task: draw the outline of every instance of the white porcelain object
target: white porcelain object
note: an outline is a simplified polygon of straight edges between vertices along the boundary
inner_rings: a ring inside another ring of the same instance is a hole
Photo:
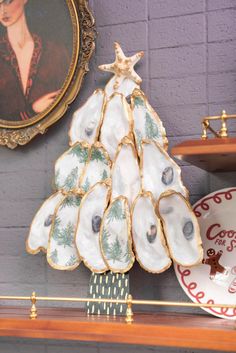
[[[159,273],[164,271],[170,267],[172,262],[169,256],[169,254],[164,237],[160,220],[155,213],[155,207],[153,198],[150,192],[142,192],[136,199],[133,206],[131,214],[132,214],[132,228],[133,242],[136,258],[142,268],[151,273]]]
[[[51,229],[50,233],[49,244],[47,251],[47,260],[50,265],[54,268],[60,270],[72,270],[79,266],[81,260],[79,258],[77,250],[75,244],[75,233],[77,224],[78,216],[78,212],[82,197],[83,196],[72,194],[64,197],[64,198],[55,212]]]
[[[140,191],[141,187],[141,179],[136,150],[132,141],[128,138],[124,138],[120,144],[117,151],[112,170],[112,199],[122,195],[128,198],[130,207]]]
[[[108,268],[103,259],[100,248],[100,242],[99,235],[102,218],[109,201],[110,193],[110,188],[105,182],[100,182],[95,185],[83,198],[79,212],[78,223],[78,227],[76,233],[76,245],[79,252],[81,258],[86,266],[93,272],[103,273],[108,270]]]
[[[83,106],[74,112],[72,122],[70,127],[69,134],[70,146],[77,142],[85,141],[91,144],[97,141],[99,131],[100,123],[102,119],[103,108],[106,98],[103,89],[97,89],[89,98]]]
[[[102,223],[100,231],[100,241],[102,253],[104,260],[108,267],[112,272],[116,272],[123,273],[128,271],[133,265],[135,259],[132,250],[131,225],[130,214],[129,209],[128,202],[126,198],[121,196],[112,201],[105,213]]]
[[[139,87],[142,81],[141,77],[135,72],[134,67],[137,62],[143,57],[144,53],[143,51],[137,53],[129,57],[126,57],[119,43],[114,41],[115,55],[116,57],[114,63],[101,65],[98,68],[104,71],[113,73],[114,75],[109,81],[105,87],[105,91],[108,96],[110,96],[115,92],[120,92],[125,96],[130,95],[135,87]]]
[[[91,146],[89,155],[89,159],[82,177],[80,187],[81,185],[82,190],[86,192],[98,182],[103,181],[109,178],[110,178],[111,168],[111,162],[108,154],[104,148],[101,144],[102,143],[97,142]]]
[[[111,96],[107,102],[105,107],[103,120],[101,128],[100,137],[100,141],[103,145],[107,151],[109,155],[111,160],[113,161],[115,156],[118,145],[123,137],[127,136],[131,130],[132,126],[132,120],[130,108],[125,98],[122,94],[115,93]]]
[[[212,192],[193,204],[193,209],[198,220],[204,249],[204,258],[203,263],[192,268],[185,268],[175,264],[175,272],[178,280],[181,286],[189,298],[196,303],[208,303],[236,305],[236,219],[235,215],[236,203],[236,187],[232,187]],[[201,308],[213,315],[226,319],[236,320],[236,312],[234,308],[218,308]]]
[[[105,88],[105,92],[108,98],[114,93],[119,93],[125,96],[126,97],[132,94],[133,90],[137,88],[140,88],[140,86],[131,79],[124,77],[120,81],[119,85],[116,89],[116,78],[115,76],[110,79]]]
[[[166,136],[166,132],[162,122],[157,114],[153,109],[149,103],[144,93],[139,89],[135,89],[132,94],[131,101],[131,107],[133,115],[134,123],[134,132],[136,144],[139,153],[140,155],[141,149],[141,142],[144,138],[152,141],[156,141],[159,145],[165,149],[167,149],[168,145],[168,141]]]
[[[79,142],[74,145],[68,150],[56,161],[55,168],[55,185],[57,189],[66,191],[77,190],[80,186],[80,179],[82,175],[89,157],[89,147],[87,143],[83,142]]]
[[[59,191],[50,196],[42,205],[36,214],[32,222],[26,244],[27,251],[32,254],[37,254],[40,250],[47,251],[49,236],[50,231],[52,223],[54,213],[56,208],[64,198],[64,195]]]
[[[199,227],[197,219],[189,203],[180,193],[171,190],[162,194],[157,204],[157,212],[163,223],[164,232],[172,259],[177,263],[183,266],[190,267],[198,264],[202,261],[203,257],[202,241],[201,240]]]
[[[184,186],[181,177],[181,170],[179,166],[173,161],[164,149],[155,142],[148,140],[144,140],[142,143],[141,164],[142,180],[142,186],[145,191],[151,191],[157,201],[161,194],[162,193],[170,189],[174,190],[183,194],[188,199],[188,191]]]

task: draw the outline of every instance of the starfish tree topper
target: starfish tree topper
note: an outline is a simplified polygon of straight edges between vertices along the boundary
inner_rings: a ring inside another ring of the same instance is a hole
[[[114,42],[115,52],[116,57],[114,62],[110,64],[108,64],[97,66],[100,70],[114,73],[114,89],[117,89],[124,79],[127,78],[133,80],[136,84],[140,85],[142,81],[141,77],[136,73],[134,69],[134,65],[143,57],[144,53],[145,52],[141,51],[137,53],[130,57],[126,57],[119,43],[118,42]]]

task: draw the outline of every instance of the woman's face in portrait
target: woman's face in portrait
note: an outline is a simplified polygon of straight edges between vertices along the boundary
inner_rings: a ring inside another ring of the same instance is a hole
[[[4,0],[2,1],[0,0],[0,22],[4,27],[8,27],[16,23],[21,16],[23,15],[24,11],[24,7],[27,0]]]

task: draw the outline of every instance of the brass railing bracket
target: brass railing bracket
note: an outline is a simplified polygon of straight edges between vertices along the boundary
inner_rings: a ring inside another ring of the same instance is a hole
[[[213,135],[218,138],[227,138],[228,136],[227,120],[230,119],[236,119],[236,114],[232,115],[227,115],[225,110],[223,110],[221,115],[219,116],[208,116],[202,119],[202,134],[201,138],[205,141],[208,137],[208,131],[212,132]],[[220,120],[221,122],[221,127],[219,131],[216,131],[210,124],[211,120],[212,122],[214,120]]]
[[[130,324],[134,321],[133,317],[132,304],[133,299],[131,295],[128,295],[127,302],[126,300],[127,305],[126,316],[126,320],[125,318],[126,323]]]
[[[36,293],[34,292],[33,291],[30,299],[32,304],[30,312],[30,318],[31,320],[35,320],[37,317],[36,299]]]

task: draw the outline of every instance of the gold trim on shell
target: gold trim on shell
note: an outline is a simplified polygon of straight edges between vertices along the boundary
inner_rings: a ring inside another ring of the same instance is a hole
[[[116,163],[123,146],[127,146],[130,145],[133,153],[133,156],[137,163],[137,165],[139,172],[140,186],[140,190],[142,190],[142,184],[141,173],[137,151],[134,143],[133,134],[130,133],[128,136],[124,136],[121,141],[118,145],[114,159],[111,170],[111,196],[112,198],[113,183],[113,179],[114,169],[116,165]],[[131,205],[133,202],[132,200]],[[122,196],[121,194],[120,196]],[[129,203],[129,200],[128,201]]]
[[[74,113],[71,121],[70,124],[68,136],[69,136],[69,145],[72,146],[76,143],[79,142],[83,142],[79,140],[74,143],[72,143],[71,135],[71,131],[73,126],[73,124],[76,118],[74,115],[76,113],[83,109],[93,95],[95,95],[99,92],[101,92],[103,95],[103,100],[100,117],[98,123],[94,140],[93,144],[94,143],[98,141],[98,137],[100,132],[100,129],[102,121],[104,108],[106,103],[107,99],[104,89],[98,88],[93,92],[91,96],[89,96],[82,106],[76,111]]]
[[[84,163],[83,170],[79,178],[78,184],[78,188],[75,188],[75,190],[70,190],[76,192],[79,190],[81,184],[80,183],[81,176],[83,175],[84,171],[85,168],[89,158],[90,149],[90,145],[85,141],[80,141],[82,142],[77,142],[75,143],[60,156],[56,161],[54,167],[54,178],[53,187],[57,189],[55,184],[56,168],[57,163],[64,158],[68,156],[67,155],[71,152],[70,151],[78,145],[81,145],[84,149],[87,148],[88,150],[88,158],[86,163]],[[66,193],[67,191],[62,188],[61,188],[57,190],[62,190]],[[81,162],[80,164],[82,164]]]
[[[152,204],[154,213],[156,218],[156,222],[158,226],[158,236],[164,249],[166,253],[166,256],[169,257],[169,263],[162,269],[158,271],[153,271],[144,266],[138,255],[138,254],[133,236],[132,235],[133,242],[133,248],[135,253],[135,257],[141,267],[146,271],[153,274],[158,274],[163,272],[167,270],[172,264],[171,258],[170,258],[169,254],[169,250],[166,243],[165,236],[164,236],[161,222],[160,218],[157,215],[155,211],[155,204],[153,196],[151,192],[149,191],[141,191],[135,199],[132,206],[131,211],[131,224],[133,225],[133,217],[134,210],[139,199],[142,198],[149,198]],[[132,225],[132,230],[134,230],[133,229]],[[133,235],[133,231],[132,232]]]
[[[196,217],[188,200],[180,193],[170,189],[162,193],[156,203],[155,209],[158,216],[161,220],[164,232],[165,237],[167,242],[171,258],[172,258],[174,262],[181,266],[186,267],[192,267],[197,265],[201,263],[203,258],[203,250],[201,237],[200,232],[200,228]],[[183,201],[189,210],[191,215],[192,215],[191,219],[194,220],[195,226],[196,241],[196,245],[198,249],[199,255],[199,259],[193,264],[184,264],[184,265],[177,261],[176,260],[171,247],[170,244],[167,230],[166,225],[166,223],[160,212],[159,206],[160,204],[161,199],[166,198],[171,196],[175,195],[180,197]]]
[[[52,235],[52,231],[55,221],[58,211],[61,206],[65,200],[68,196],[81,196],[81,202],[84,194],[82,193],[67,192],[65,195],[65,196],[61,202],[58,205],[55,210],[53,217],[50,231],[49,236],[48,246],[47,251],[47,261],[50,266],[55,269],[60,270],[66,270],[71,271],[75,269],[80,265],[81,261],[82,260],[78,257],[77,262],[77,263],[72,266],[63,266],[54,264],[51,260],[50,255],[49,257],[51,240]],[[75,242],[74,245],[77,250]],[[79,255],[78,254],[76,250],[77,256]],[[76,225],[75,227],[75,232],[76,230]],[[80,207],[81,206],[77,207],[80,208]],[[75,239],[75,234],[74,237]]]
[[[102,220],[99,235],[101,252],[105,263],[111,272],[116,273],[125,273],[129,271],[132,267],[135,261],[135,256],[132,249],[132,245],[131,224],[131,215],[130,213],[128,199],[124,196],[118,196],[111,202],[105,212]],[[125,206],[126,220],[127,224],[128,242],[131,258],[131,260],[129,264],[126,268],[122,270],[113,268],[114,267],[110,266],[107,260],[103,251],[102,244],[102,231],[104,226],[104,222],[106,218],[106,216],[110,209],[113,203],[120,198],[124,202]]]
[[[99,130],[100,130],[98,138],[101,143],[102,143],[101,138],[102,130],[105,124],[106,116],[108,107],[110,103],[114,97],[120,97],[121,99],[125,114],[128,122],[129,128],[129,129],[126,135],[125,136],[130,134],[133,130],[133,116],[131,111],[130,106],[126,100],[125,96],[121,93],[115,92],[106,100],[106,104],[105,102],[104,107],[102,114],[101,125],[100,123]]]
[[[40,211],[44,206],[46,202],[54,197],[58,194],[60,193],[62,196],[63,194],[60,190],[54,193],[48,198],[44,201],[36,213],[31,223],[28,235],[26,241],[26,250],[29,254],[33,254],[34,255],[42,251],[45,253],[47,253],[47,249],[43,247],[38,247],[37,249],[33,250],[29,245],[29,240],[32,226],[35,220],[35,219]],[[48,236],[48,242],[49,240],[50,230]],[[57,206],[56,204],[54,211],[54,213]],[[51,229],[52,224],[51,222],[50,229]]]
[[[163,147],[167,152],[168,146],[168,140],[166,135],[166,131],[165,129],[162,121],[157,113],[152,107],[148,101],[147,97],[141,89],[135,88],[132,93],[131,98],[131,103],[130,105],[133,116],[133,120],[135,125],[135,117],[134,110],[135,106],[134,101],[135,97],[141,97],[144,103],[146,108],[150,113],[153,118],[157,123],[157,124],[161,131],[161,135],[163,140]],[[135,130],[134,129],[134,133],[136,144],[137,145],[138,145],[137,142]]]
[[[97,141],[96,142],[90,145],[89,146],[89,150],[87,162],[85,164],[84,169],[79,179],[79,183],[80,187],[82,185],[88,168],[91,161],[91,157],[92,151],[93,148],[100,149],[102,150],[105,157],[107,161],[107,164],[110,169],[110,178],[107,179],[109,179],[111,178],[111,174],[112,162],[107,151],[101,142]]]
[[[98,187],[98,185],[102,185],[106,186],[107,190],[106,205],[103,212],[103,216],[102,219],[109,203],[111,192],[111,186],[110,179],[106,179],[106,180],[101,182],[97,182],[83,197],[81,201],[78,213],[77,226],[76,224],[75,238],[74,236],[76,248],[79,257],[83,262],[86,267],[92,272],[97,273],[103,273],[109,270],[108,266],[101,270],[96,269],[91,266],[85,258],[81,255],[76,241],[77,237],[77,233],[80,221],[80,213],[84,203],[86,200],[89,194],[93,192],[96,187]],[[101,253],[100,232],[99,233],[99,247]],[[106,266],[106,264],[102,255],[102,253],[101,256]],[[101,225],[102,227],[102,222]]]
[[[143,145],[146,144],[151,144],[155,146],[164,156],[166,159],[170,161],[172,165],[176,168],[179,178],[180,183],[182,184],[183,190],[184,190],[186,194],[185,198],[188,199],[189,199],[189,192],[187,188],[184,185],[182,178],[182,173],[181,169],[178,165],[169,155],[156,141],[151,140],[147,139],[143,139],[141,142],[141,146],[140,163],[141,180],[141,184],[142,190],[145,190],[143,186],[143,159],[144,161],[143,154]],[[171,190],[171,188],[165,191]]]

